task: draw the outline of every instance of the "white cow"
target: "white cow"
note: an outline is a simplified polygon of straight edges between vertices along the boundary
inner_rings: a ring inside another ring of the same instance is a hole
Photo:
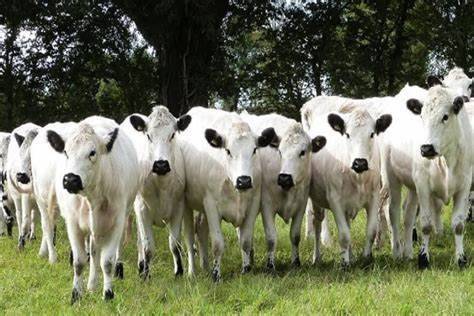
[[[185,164],[187,209],[185,213],[185,233],[188,240],[193,239],[192,209],[205,214],[208,225],[204,224],[199,227],[199,249],[203,266],[207,266],[207,233],[210,232],[214,262],[212,273],[212,277],[215,282],[221,279],[221,260],[224,248],[224,241],[220,224],[223,219],[237,227],[243,259],[243,272],[249,271],[251,266],[251,254],[254,225],[260,207],[262,175],[258,148],[267,146],[275,137],[275,132],[272,128],[264,130],[260,136],[256,136],[238,114],[218,110],[194,107],[187,114],[191,116],[192,120],[189,126],[182,134],[183,145],[182,150]]]
[[[61,213],[65,220],[73,255],[74,278],[71,303],[74,303],[82,295],[82,271],[87,260],[85,242],[90,234],[90,272],[87,286],[89,290],[94,290],[97,284],[96,269],[100,266],[102,270],[104,279],[103,291],[104,299],[108,300],[114,297],[112,286],[112,272],[120,256],[120,246],[125,226],[127,214],[136,196],[139,185],[140,170],[134,147],[130,139],[124,132],[120,132],[119,126],[112,120],[102,117],[94,116],[81,121],[66,139],[52,130],[48,130],[48,140],[53,148],[58,152],[63,154],[58,166],[55,184],[57,199]]]
[[[42,240],[39,255],[43,257],[48,256],[50,263],[56,263],[57,256],[54,244],[55,242],[55,236],[56,220],[59,214],[57,206],[55,190],[55,182],[57,167],[59,162],[62,158],[63,153],[58,153],[49,143],[48,138],[52,130],[66,139],[77,124],[75,123],[57,123],[47,124],[38,134],[31,144],[31,167],[33,187],[36,202],[41,216],[42,233]]]
[[[259,154],[261,161],[263,175],[261,209],[266,238],[268,255],[267,262],[267,269],[275,270],[275,256],[277,237],[275,222],[276,213],[287,223],[291,220],[290,238],[292,246],[292,252],[291,259],[292,265],[300,266],[299,249],[301,226],[309,193],[311,161],[311,153],[319,151],[324,146],[326,141],[324,137],[316,137],[311,140],[307,135],[300,123],[277,114],[272,114],[257,116],[244,112],[240,115],[250,126],[255,134],[260,134],[266,126],[272,126],[277,134],[276,140],[267,147],[262,149]]]
[[[411,190],[417,192],[420,209],[420,219],[422,230],[422,244],[418,259],[418,266],[423,269],[429,266],[429,237],[432,230],[433,222],[440,218],[437,213],[441,210],[438,202],[448,203],[452,197],[454,201],[452,220],[452,228],[455,234],[456,254],[456,259],[460,267],[465,266],[467,262],[463,247],[463,238],[464,222],[466,218],[468,196],[472,179],[472,131],[468,116],[463,106],[463,98],[455,95],[452,90],[441,86],[436,86],[429,89],[427,97],[424,102],[414,99],[408,100],[406,104],[410,111],[400,112],[396,122],[386,134],[383,144],[382,157],[382,176],[384,187],[388,189],[390,194],[390,217],[394,243],[400,245],[398,222],[400,211],[401,186],[405,185]],[[413,224],[416,212],[407,212],[405,215]],[[405,256],[411,257],[411,249],[406,249]]]
[[[363,255],[366,259],[370,259],[372,255],[372,246],[375,238],[377,227],[377,217],[380,201],[380,163],[378,135],[385,131],[391,124],[392,118],[389,114],[382,115],[375,119],[363,108],[349,102],[335,108],[332,104],[318,105],[310,103],[305,104],[302,109],[302,119],[305,125],[310,127],[308,131],[309,136],[325,135],[328,143],[312,160],[312,177],[310,191],[310,196],[316,213],[314,221],[315,225],[315,247],[313,257],[314,262],[320,261],[320,230],[322,216],[320,208],[331,209],[334,215],[339,233],[339,241],[342,251],[342,265],[347,266],[350,262],[350,254],[351,242],[349,225],[351,220],[361,208],[365,208],[367,213],[367,235]]]
[[[469,102],[469,99],[472,95],[474,79],[467,76],[464,72],[462,68],[456,67],[449,71],[444,79],[440,79],[435,76],[428,76],[427,81],[428,86],[432,87],[436,85],[442,85],[451,89],[454,95],[459,96],[463,98],[465,102]]]
[[[138,114],[128,116],[121,125],[121,129],[129,136],[134,145],[139,162],[143,185],[140,189],[134,204],[138,230],[138,259],[139,273],[143,279],[148,278],[150,270],[150,261],[154,255],[155,249],[152,225],[169,226],[170,233],[169,238],[169,246],[173,255],[175,275],[181,275],[183,271],[179,243],[182,221],[185,205],[184,195],[185,185],[185,172],[178,134],[186,129],[192,119],[188,114],[176,119],[165,106],[155,106],[148,117]],[[187,246],[189,251],[193,251],[193,244]]]
[[[35,202],[32,188],[31,177],[31,163],[30,150],[31,144],[41,127],[32,123],[26,123],[16,128],[12,131],[13,139],[9,142],[6,169],[7,185],[9,198],[11,198],[14,204],[16,212],[16,218],[19,232],[18,243],[19,250],[24,248],[26,237],[34,238],[34,204]]]
[[[12,232],[14,217],[12,210],[14,206],[12,200],[8,196],[7,192],[6,169],[6,164],[8,152],[8,148],[11,136],[11,134],[9,133],[0,132],[0,194],[1,199],[0,212],[0,235],[8,234],[8,236],[12,236]]]

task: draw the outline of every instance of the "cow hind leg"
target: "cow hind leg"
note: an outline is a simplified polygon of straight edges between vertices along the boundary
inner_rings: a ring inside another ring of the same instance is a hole
[[[195,227],[196,235],[197,237],[201,268],[206,271],[210,270],[209,269],[209,258],[208,251],[209,231],[209,227],[208,223],[207,218],[204,214],[199,214],[196,218]]]
[[[275,252],[277,240],[277,234],[275,224],[275,216],[273,213],[272,206],[268,205],[263,205],[262,218],[264,228],[267,247],[267,269],[271,272],[275,270]]]
[[[315,237],[313,252],[312,264],[316,264],[321,261],[322,256],[321,253],[321,242],[322,228],[322,224],[327,217],[324,209],[317,207],[315,207],[313,213],[314,239]]]

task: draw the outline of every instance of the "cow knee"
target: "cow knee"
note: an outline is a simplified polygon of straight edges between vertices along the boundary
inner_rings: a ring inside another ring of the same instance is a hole
[[[73,264],[74,266],[74,270],[77,275],[81,275],[84,267],[84,264],[81,262],[77,261]]]
[[[458,223],[454,225],[453,229],[455,234],[458,235],[462,234],[464,230],[464,224],[462,222],[458,222]]]
[[[431,233],[432,229],[432,225],[430,224],[426,225],[425,224],[422,228],[422,233],[425,235],[429,235]]]
[[[273,251],[275,248],[276,243],[274,239],[271,238],[267,240],[267,247],[268,251]]]
[[[103,263],[102,268],[103,266],[103,272],[104,270],[105,274],[110,274],[112,273],[112,269],[114,265],[113,264],[112,260],[105,260]]]

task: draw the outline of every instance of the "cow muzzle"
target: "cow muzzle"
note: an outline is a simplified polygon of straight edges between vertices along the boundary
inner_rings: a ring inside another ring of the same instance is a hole
[[[77,175],[72,173],[67,173],[63,178],[63,186],[68,192],[72,194],[76,194],[82,190],[83,190],[83,186],[82,182],[81,177]]]
[[[252,180],[250,176],[239,176],[237,179],[236,184],[236,188],[241,191],[244,191],[249,189],[252,188]]]
[[[287,191],[291,189],[294,185],[294,181],[293,180],[292,175],[284,173],[280,173],[278,177],[278,185],[283,189]]]
[[[436,157],[438,154],[435,149],[433,145],[429,144],[425,144],[420,147],[421,156],[428,159],[432,159]]]
[[[152,171],[158,175],[164,175],[171,171],[169,163],[167,160],[158,160],[153,163]]]
[[[355,172],[360,174],[361,173],[368,170],[368,161],[365,159],[361,158],[357,158],[356,160],[355,158],[352,164],[352,168]]]
[[[30,182],[30,177],[25,173],[17,173],[16,177],[18,182],[26,185],[27,184]]]

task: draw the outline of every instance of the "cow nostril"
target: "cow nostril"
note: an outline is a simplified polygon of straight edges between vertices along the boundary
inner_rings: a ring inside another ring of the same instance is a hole
[[[252,181],[250,176],[239,176],[237,179],[236,188],[240,190],[244,190],[252,188]]]

